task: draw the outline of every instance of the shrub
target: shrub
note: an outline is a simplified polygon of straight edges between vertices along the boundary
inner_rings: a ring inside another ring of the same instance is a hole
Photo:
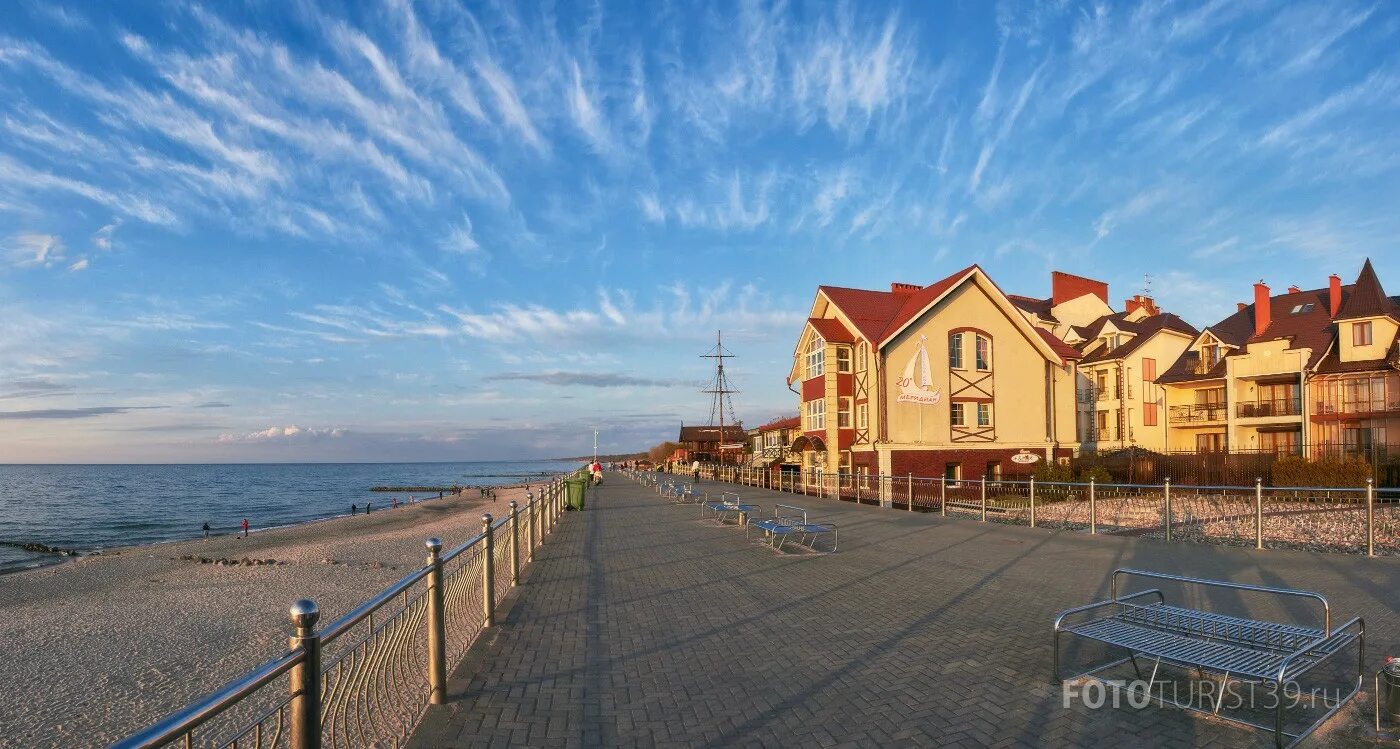
[[[1363,460],[1351,458],[1322,458],[1313,460],[1300,456],[1284,456],[1275,461],[1272,467],[1272,482],[1274,486],[1337,488],[1364,486],[1367,479],[1372,477],[1371,467]]]
[[[1063,482],[1069,482],[1073,480],[1072,470],[1070,466],[1052,462],[1040,462],[1034,467],[1033,476],[1036,481]]]
[[[1087,466],[1081,469],[1078,480],[1079,482],[1086,483],[1092,480],[1097,483],[1112,483],[1113,480],[1111,475],[1103,466]]]

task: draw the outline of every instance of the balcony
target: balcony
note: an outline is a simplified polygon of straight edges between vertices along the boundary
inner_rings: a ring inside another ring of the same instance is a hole
[[[1227,419],[1227,406],[1222,403],[1212,404],[1184,405],[1170,407],[1168,415],[1169,423],[1176,424],[1199,424],[1223,422]]]
[[[1278,352],[1267,352],[1253,351],[1247,355],[1230,358],[1233,363],[1232,374],[1237,378],[1256,378],[1283,375],[1298,377],[1306,361],[1307,349],[1289,349]]]
[[[1317,416],[1340,416],[1344,415],[1359,416],[1400,412],[1400,402],[1388,402],[1383,399],[1335,402],[1315,401],[1314,412]]]
[[[1095,387],[1088,387],[1077,390],[1077,400],[1081,403],[1090,403],[1109,400],[1117,397],[1112,388],[1108,387],[1101,388]]]
[[[1301,399],[1296,397],[1240,402],[1236,404],[1236,413],[1239,418],[1260,418],[1293,417],[1301,415]]]

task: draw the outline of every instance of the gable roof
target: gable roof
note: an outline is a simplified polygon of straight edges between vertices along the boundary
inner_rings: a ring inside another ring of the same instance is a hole
[[[976,271],[980,271],[980,267],[974,264],[919,290],[905,299],[898,311],[888,322],[877,340],[881,345],[892,337],[945,293]]]
[[[1179,333],[1194,339],[1198,335],[1198,331],[1175,314],[1162,313],[1134,322],[1121,318],[1113,323],[1119,329],[1134,333],[1133,337],[1112,350],[1101,347],[1084,356],[1081,363],[1085,364],[1122,359],[1144,345],[1159,332],[1168,331]]]
[[[818,292],[824,295],[856,328],[862,337],[869,341],[877,342],[880,332],[908,298],[908,294],[830,286],[818,286]]]
[[[746,433],[743,427],[739,425],[725,425],[722,440],[719,426],[682,426],[679,433],[678,442],[705,442],[739,440],[744,440]]]
[[[1386,296],[1368,257],[1356,281],[1352,286],[1350,294],[1346,295],[1335,319],[1349,319],[1365,317],[1392,316],[1396,313],[1395,304]]]
[[[832,318],[809,318],[808,322],[825,341],[840,343],[855,343],[855,338],[849,330],[839,320]]]
[[[1064,360],[1079,359],[1083,356],[1079,350],[1055,336],[1047,330],[1038,327],[1034,329],[1046,343]]]
[[[759,432],[767,432],[788,429],[795,429],[800,427],[801,421],[800,416],[793,416],[772,421],[757,428]]]

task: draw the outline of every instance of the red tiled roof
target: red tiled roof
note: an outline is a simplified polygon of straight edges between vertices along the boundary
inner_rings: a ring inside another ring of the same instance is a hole
[[[799,415],[776,420],[763,425],[758,428],[758,432],[766,432],[799,428],[801,421]]]
[[[809,318],[807,322],[827,341],[841,343],[854,343],[855,339],[851,332],[838,320],[833,318]]]
[[[1073,359],[1080,359],[1083,355],[1075,348],[1042,328],[1036,327],[1035,330],[1045,341],[1061,358],[1066,360]]]
[[[892,293],[887,291],[876,291],[830,286],[819,286],[818,291],[824,294],[850,321],[867,341],[877,342],[880,333],[893,315],[897,312],[909,295]]]
[[[1391,299],[1386,296],[1369,259],[1367,259],[1349,295],[1345,296],[1336,319],[1351,319],[1365,317],[1390,316],[1396,314],[1396,308]]]
[[[955,273],[907,297],[898,311],[890,320],[876,340],[882,344],[926,308],[929,304],[942,295],[973,271],[981,268],[975,264]]]

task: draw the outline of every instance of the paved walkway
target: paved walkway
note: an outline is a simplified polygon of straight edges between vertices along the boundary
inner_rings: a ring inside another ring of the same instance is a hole
[[[834,518],[841,528],[840,552],[830,556],[780,555],[747,542],[741,530],[700,523],[695,506],[672,506],[630,480],[613,474],[583,513],[567,513],[493,633],[481,640],[449,682],[449,704],[432,710],[414,738],[413,746],[915,746],[948,745],[1036,746],[1140,743],[1147,746],[1264,746],[1272,737],[1174,709],[1064,708],[1062,690],[1051,684],[1050,629],[1056,611],[1107,596],[1108,573],[1118,566],[1319,591],[1331,599],[1338,622],[1362,614],[1369,624],[1368,665],[1373,670],[1383,653],[1400,653],[1400,560],[1228,548],[997,525],[740,488],[746,499],[797,503]],[[1370,701],[1355,703],[1315,735],[1314,744],[1369,745]]]

